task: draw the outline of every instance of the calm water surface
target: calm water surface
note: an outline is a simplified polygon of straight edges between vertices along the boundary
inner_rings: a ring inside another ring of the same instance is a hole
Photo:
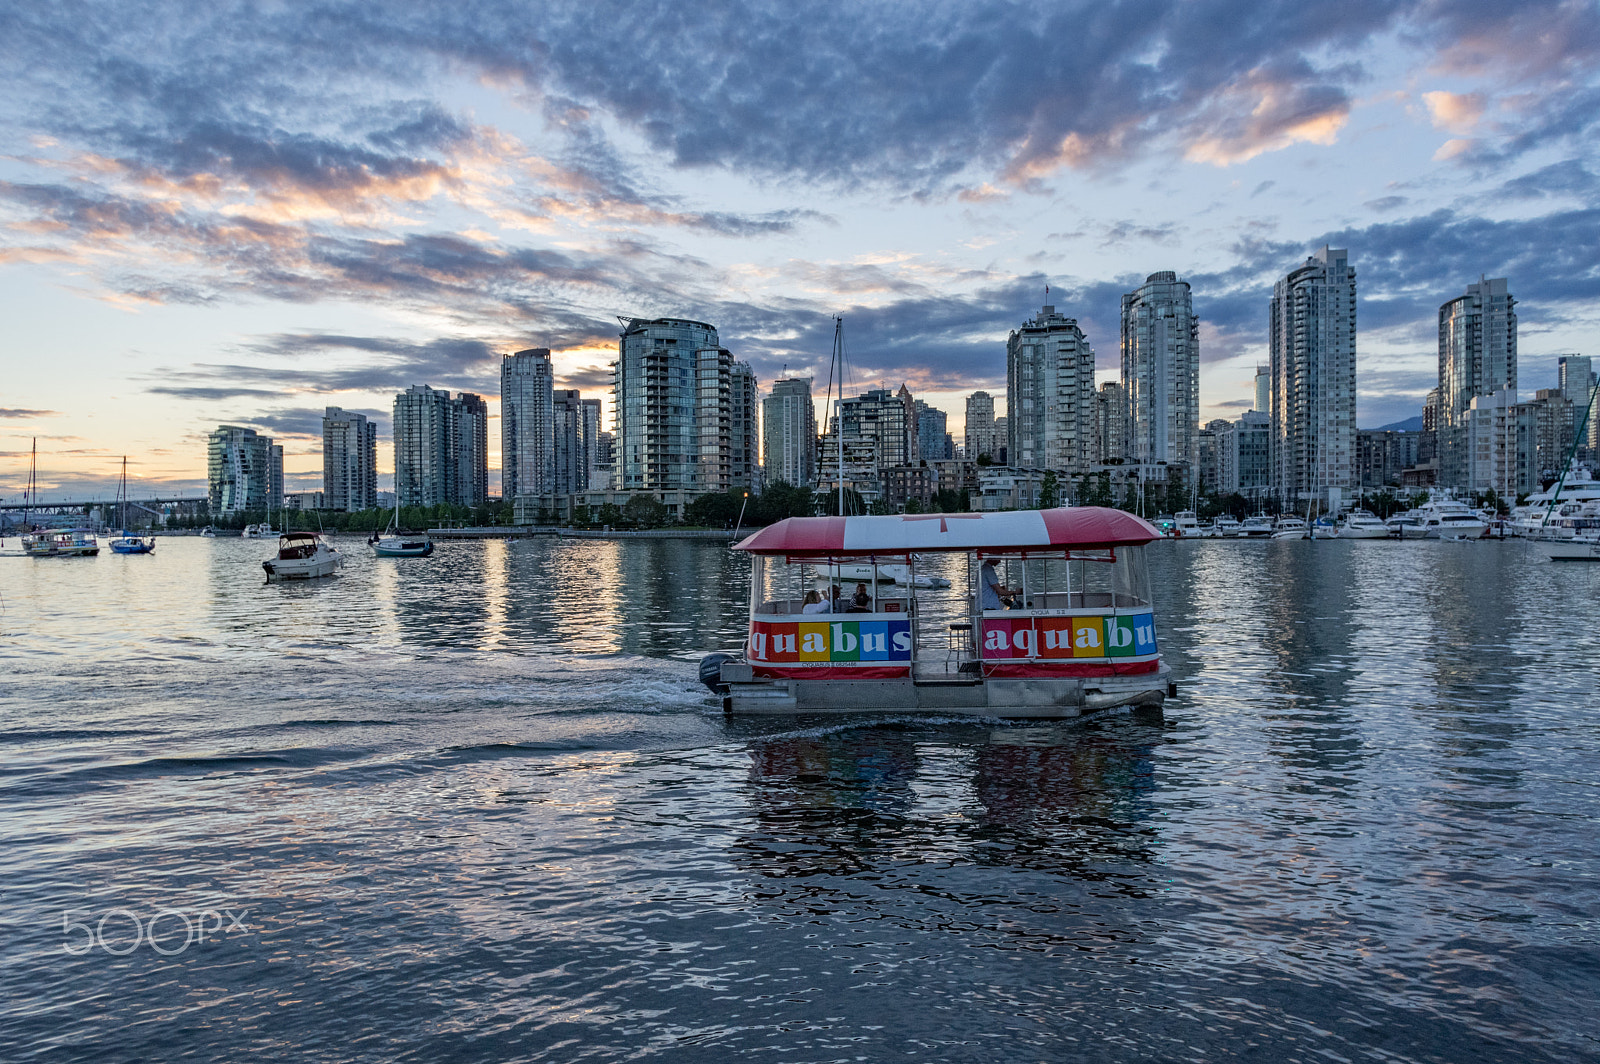
[[[1600,1057],[1600,955],[1597,948],[1600,788],[1600,567],[1554,566],[1515,543],[1170,543],[1152,547],[1161,642],[1183,690],[1160,719],[1124,713],[1074,724],[998,725],[887,718],[726,720],[694,679],[699,655],[741,640],[745,564],[721,546],[679,541],[447,543],[431,560],[370,560],[348,539],[344,575],[308,586],[263,586],[261,541],[162,539],[153,557],[0,561],[1,1060],[196,1061],[721,1060],[1581,1061]]]

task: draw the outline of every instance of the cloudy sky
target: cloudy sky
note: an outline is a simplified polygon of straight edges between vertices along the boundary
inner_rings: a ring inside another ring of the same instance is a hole
[[[1600,314],[1600,15],[1592,2],[1340,2],[779,3],[705,2],[157,3],[125,1],[0,7],[0,314],[0,495],[20,494],[29,438],[39,438],[41,484],[58,492],[90,491],[108,482],[123,454],[146,489],[203,486],[205,433],[220,422],[255,424],[286,444],[290,486],[320,487],[320,410],[330,404],[373,413],[385,438],[393,392],[416,383],[495,396],[500,352],[548,345],[568,386],[603,391],[622,314],[709,320],[761,379],[826,370],[833,314],[843,313],[855,384],[907,384],[960,422],[962,396],[980,386],[1004,396],[1004,337],[1045,300],[1081,320],[1107,379],[1116,375],[1118,298],[1152,271],[1172,269],[1191,282],[1202,327],[1202,417],[1226,416],[1247,404],[1273,280],[1325,243],[1349,248],[1359,283],[1359,422],[1366,428],[1412,416],[1435,379],[1436,307],[1483,274],[1508,277],[1519,303],[1523,392],[1554,384],[1554,355],[1590,352]]]

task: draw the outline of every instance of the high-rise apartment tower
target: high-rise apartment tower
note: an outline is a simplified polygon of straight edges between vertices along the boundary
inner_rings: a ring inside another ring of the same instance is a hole
[[[1198,321],[1193,312],[1190,286],[1168,270],[1149,275],[1144,285],[1122,297],[1120,345],[1122,382],[1128,406],[1129,457],[1142,462],[1184,463],[1194,469],[1198,459],[1199,407],[1199,354]]]
[[[1329,503],[1350,494],[1356,482],[1355,456],[1356,278],[1346,250],[1324,247],[1275,284],[1269,316],[1273,490],[1284,504],[1293,507],[1305,493]]]

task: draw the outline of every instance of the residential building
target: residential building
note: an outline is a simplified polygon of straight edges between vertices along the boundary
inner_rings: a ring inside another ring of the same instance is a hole
[[[968,460],[976,461],[980,455],[988,455],[992,460],[997,459],[999,447],[1003,443],[997,439],[993,398],[987,391],[978,390],[966,399],[964,440],[965,456]]]
[[[1039,314],[1011,332],[1007,345],[1008,388],[1007,392],[1008,446],[1007,462],[1013,466],[1077,474],[1097,463],[1097,438],[1095,356],[1076,320],[1057,313],[1054,306],[1044,305]]]
[[[810,378],[786,378],[775,382],[770,393],[762,402],[762,442],[765,482],[769,484],[781,481],[797,487],[811,487],[815,482],[817,458],[817,426]]]
[[[222,425],[210,434],[208,442],[208,488],[210,512],[215,515],[265,512],[283,506],[283,449],[269,437],[261,435],[254,429],[240,426]]]
[[[916,464],[908,464],[885,467],[879,470],[881,494],[880,501],[892,512],[904,512],[908,503],[915,502],[923,509],[929,508],[940,485],[938,472],[924,460]]]
[[[841,401],[834,428],[841,420],[848,449],[851,439],[871,439],[875,443],[878,465],[884,467],[913,463],[917,456],[916,417],[915,403],[903,384],[898,393],[880,387]]]
[[[1509,389],[1514,404],[1517,387],[1517,318],[1506,278],[1481,278],[1479,283],[1468,285],[1465,294],[1443,303],[1439,311],[1438,364],[1440,399],[1438,415],[1439,485],[1459,489],[1470,488],[1476,476],[1473,470],[1479,459],[1467,448],[1467,414],[1474,398]],[[1504,397],[1485,408],[1504,405]]]
[[[1263,413],[1269,413],[1271,397],[1271,366],[1258,364],[1255,371],[1254,384],[1254,409]]]
[[[508,499],[524,493],[541,493],[553,490],[555,472],[554,382],[551,352],[546,348],[533,348],[503,356],[501,370],[502,497]]]
[[[617,360],[613,367],[614,414],[616,431],[616,483],[622,490],[681,491],[699,494],[756,486],[754,379],[747,366],[736,364],[712,325],[687,319],[622,317]],[[734,436],[737,430],[741,440],[736,461]]]
[[[1233,424],[1225,419],[1216,419],[1207,423],[1198,435],[1197,458],[1197,472],[1199,487],[1202,491],[1214,493],[1218,491],[1221,485],[1220,446],[1223,435]]]
[[[1225,495],[1238,494],[1254,502],[1265,500],[1271,492],[1272,465],[1271,460],[1272,425],[1270,415],[1263,411],[1247,411],[1227,427],[1218,432],[1218,491]]]
[[[1425,433],[1419,430],[1363,430],[1356,433],[1357,473],[1357,488],[1364,492],[1374,492],[1401,485],[1403,471],[1418,466]]]
[[[977,488],[972,501],[974,513],[1038,508],[1046,470],[1041,468],[1024,468],[997,465],[978,469],[977,474]],[[1067,486],[1063,483],[1060,490],[1066,492]]]
[[[451,420],[455,436],[453,447],[455,465],[450,502],[458,505],[483,506],[488,502],[487,434],[488,411],[487,402],[477,395],[463,392],[451,400]]]
[[[954,457],[951,437],[947,431],[947,412],[931,407],[921,399],[914,402],[917,443],[915,457],[920,460],[946,460]]]
[[[1198,319],[1194,314],[1189,283],[1178,280],[1175,272],[1163,271],[1149,275],[1144,286],[1122,296],[1120,343],[1122,384],[1126,394],[1130,456],[1139,461],[1181,463],[1194,467],[1198,461],[1199,405],[1199,352]]]
[[[879,469],[883,467],[876,437],[846,435],[842,441],[843,487],[858,492],[868,504],[877,498],[880,490]],[[819,456],[815,489],[820,496],[838,491],[841,482],[840,467],[841,462],[840,441],[836,425],[818,440]]]
[[[396,395],[394,404],[395,486],[402,506],[432,506],[442,504],[481,506],[487,501],[487,404],[477,395],[463,392],[453,400],[449,392],[420,384]]]
[[[610,490],[614,482],[615,464],[615,443],[613,434],[609,432],[599,432],[597,438],[595,465],[590,480],[588,491],[601,491]]]
[[[1532,477],[1538,481],[1552,480],[1559,476],[1573,450],[1578,421],[1582,416],[1582,409],[1568,397],[1561,388],[1537,390],[1535,399],[1525,404],[1532,412],[1533,452]],[[1576,457],[1581,461],[1586,460],[1585,448],[1580,446]]]
[[[330,406],[326,408],[323,418],[323,495],[327,509],[352,512],[376,508],[376,426],[365,415]]]
[[[1356,369],[1356,278],[1346,250],[1324,247],[1275,284],[1269,315],[1273,488],[1279,499],[1292,504],[1307,494],[1334,508],[1355,487]]]
[[[601,409],[599,399],[584,399],[578,390],[571,389],[552,390],[552,485],[555,493],[574,493],[588,490],[596,467]]]
[[[1129,453],[1127,433],[1127,408],[1126,391],[1118,381],[1108,381],[1100,385],[1096,400],[1096,460],[1103,463],[1128,457]]]
[[[729,488],[744,488],[756,491],[761,490],[763,483],[761,472],[759,419],[760,403],[758,383],[750,364],[734,361],[729,380],[730,434]]]
[[[1580,459],[1592,462],[1600,457],[1600,400],[1592,400],[1597,381],[1589,356],[1564,355],[1558,357],[1558,387],[1564,396],[1574,404],[1574,417],[1584,424],[1584,438],[1579,447]],[[1583,420],[1587,410],[1587,421]],[[1593,401],[1593,408],[1588,407]]]
[[[1461,431],[1468,463],[1465,483],[1458,486],[1473,491],[1495,491],[1500,497],[1513,500],[1520,494],[1537,490],[1536,415],[1532,405],[1518,402],[1516,388],[1508,387],[1473,397],[1462,420]]]
[[[324,491],[303,491],[285,493],[283,506],[284,510],[301,511],[311,511],[324,509],[325,495]]]
[[[1006,416],[999,416],[994,419],[994,451],[992,456],[995,461],[1002,465],[1007,464],[1009,449],[1009,433],[1008,420]]]

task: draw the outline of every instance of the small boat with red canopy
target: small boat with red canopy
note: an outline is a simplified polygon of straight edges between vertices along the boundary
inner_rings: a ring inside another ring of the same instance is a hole
[[[1017,718],[1061,718],[1118,705],[1159,707],[1170,690],[1170,672],[1158,652],[1144,546],[1162,536],[1148,521],[1122,511],[1098,506],[993,513],[789,518],[759,531],[734,546],[752,557],[749,625],[742,655],[714,654],[702,661],[701,676],[733,713],[919,712]],[[835,584],[842,567],[897,567],[950,579],[950,588],[918,588],[916,581],[884,587],[875,579]]]

